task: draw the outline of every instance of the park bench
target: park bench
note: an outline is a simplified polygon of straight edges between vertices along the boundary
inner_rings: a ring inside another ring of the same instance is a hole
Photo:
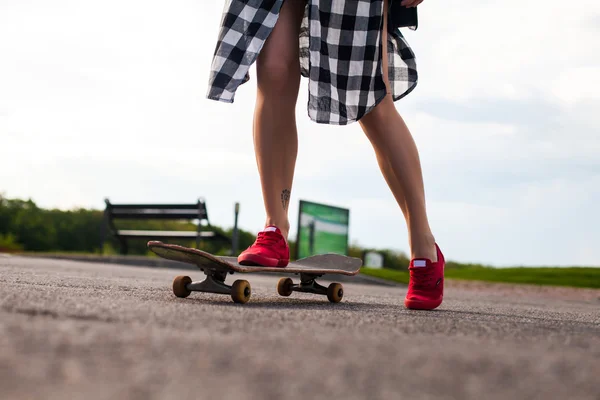
[[[205,200],[199,198],[196,203],[188,204],[114,204],[105,198],[106,207],[104,213],[101,236],[101,251],[108,236],[111,235],[118,241],[122,255],[128,253],[128,239],[142,239],[168,241],[168,240],[195,239],[198,248],[203,240],[220,240],[231,244],[231,238],[213,230],[209,222]],[[115,219],[132,220],[198,220],[197,231],[136,230],[117,229],[114,223]],[[236,208],[236,226],[237,224],[237,206]]]

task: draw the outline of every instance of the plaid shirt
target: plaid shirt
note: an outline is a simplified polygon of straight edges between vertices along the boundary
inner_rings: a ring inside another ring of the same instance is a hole
[[[308,116],[315,122],[342,125],[357,121],[376,106],[386,96],[386,89],[382,74],[382,61],[380,57],[380,42],[384,0],[307,0],[307,5],[302,23],[300,37],[300,63],[302,76],[309,78]],[[283,0],[227,0],[211,68],[207,98],[232,103],[238,87],[249,80],[249,68],[255,61],[266,40],[276,23]],[[395,101],[405,96],[415,87],[417,80],[416,64],[414,54],[399,30],[389,29],[387,37],[388,45],[388,69],[391,93]]]

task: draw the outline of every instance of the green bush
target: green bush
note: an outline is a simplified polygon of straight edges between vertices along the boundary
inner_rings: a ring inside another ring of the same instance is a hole
[[[23,250],[23,246],[17,242],[15,235],[9,233],[7,234],[0,234],[0,252],[17,252]]]

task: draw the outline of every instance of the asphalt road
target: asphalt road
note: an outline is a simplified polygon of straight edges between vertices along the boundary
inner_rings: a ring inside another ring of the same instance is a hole
[[[194,293],[187,299],[174,298],[169,287],[178,270],[14,257],[0,257],[0,399],[405,399],[600,399],[600,290],[593,290],[472,283],[447,281],[446,299],[440,309],[432,312],[404,310],[402,303],[406,288],[345,283],[345,299],[338,305],[318,296],[294,293],[291,298],[279,298],[275,291],[276,278],[263,275],[244,276],[253,284],[253,299],[246,305],[234,305],[227,296]],[[180,271],[198,280],[202,273]]]

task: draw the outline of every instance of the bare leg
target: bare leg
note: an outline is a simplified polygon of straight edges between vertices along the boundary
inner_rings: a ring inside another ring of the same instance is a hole
[[[435,240],[430,228],[426,211],[424,188],[422,173],[418,151],[411,134],[404,121],[395,108],[389,89],[387,53],[387,9],[389,0],[384,0],[383,52],[383,65],[384,77],[388,90],[388,95],[376,108],[360,120],[361,126],[374,148],[379,165],[384,177],[403,213],[407,223],[411,253],[411,258],[428,258],[434,262],[438,261],[435,246]]]
[[[276,225],[287,240],[289,230],[288,209],[292,186],[298,145],[295,110],[300,81],[299,50],[298,37],[305,6],[304,0],[286,0],[281,9],[278,21],[257,59],[257,81],[258,88],[254,118],[254,147],[261,181],[263,197],[266,213],[266,225]]]

